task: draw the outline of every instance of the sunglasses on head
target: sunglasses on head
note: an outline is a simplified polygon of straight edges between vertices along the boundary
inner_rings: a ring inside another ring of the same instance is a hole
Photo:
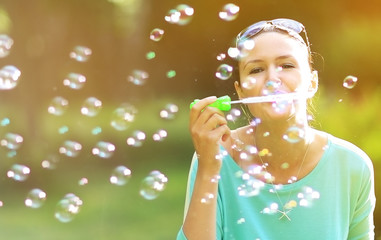
[[[288,34],[297,39],[307,46],[309,53],[310,51],[310,45],[305,28],[302,24],[294,20],[290,19],[281,18],[267,21],[261,21],[254,24],[241,31],[236,38],[236,42],[237,48],[241,48],[242,43],[258,34],[260,32],[267,27],[271,27],[272,26],[280,30],[286,31]],[[300,35],[301,32],[304,32],[305,40]]]

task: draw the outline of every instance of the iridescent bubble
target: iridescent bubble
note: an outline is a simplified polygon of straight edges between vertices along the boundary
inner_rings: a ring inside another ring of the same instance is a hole
[[[0,69],[0,90],[9,90],[14,88],[18,85],[20,76],[21,76],[21,71],[16,67],[12,65],[7,65]]]
[[[245,223],[245,218],[241,218],[237,220],[237,224],[241,224]]]
[[[237,120],[241,115],[241,111],[240,110],[236,108],[232,108],[226,116],[226,118],[228,121],[232,121],[233,122]]]
[[[78,181],[78,185],[83,186],[87,185],[88,183],[88,179],[84,177],[82,178]]]
[[[229,4],[224,5],[222,10],[219,13],[220,20],[221,19],[227,21],[231,21],[236,19],[238,16],[240,8],[236,5],[231,3],[227,3]]]
[[[169,70],[166,74],[167,78],[174,78],[176,75],[176,71],[174,70]]]
[[[243,82],[242,83],[242,88],[244,88],[248,90],[252,89],[255,86],[256,82],[256,78],[250,77],[250,76],[246,78],[245,78]]]
[[[154,59],[156,57],[156,53],[152,51],[148,52],[146,55],[146,59],[149,60]]]
[[[233,67],[227,64],[221,64],[217,69],[216,73],[215,74],[216,77],[222,80],[226,80],[230,78],[232,75],[233,71]]]
[[[170,103],[169,102],[160,112],[160,117],[164,119],[170,120],[174,119],[179,110],[178,106],[176,104]]]
[[[92,53],[92,50],[90,48],[83,46],[76,46],[70,54],[69,53],[70,58],[74,59],[79,62],[84,62],[88,61],[88,60]]]
[[[14,42],[12,38],[11,39],[8,35],[2,34],[0,36],[0,58],[3,58],[9,55],[11,49]]]
[[[157,28],[153,29],[150,33],[150,39],[156,42],[160,41],[162,38],[164,34],[164,30],[163,30],[159,28]]]
[[[272,107],[275,111],[279,113],[286,112],[288,108],[289,108],[292,103],[292,100],[283,100],[281,101],[276,101],[272,103]]]
[[[270,205],[262,210],[261,213],[266,214],[273,214],[279,212],[278,209],[279,207],[277,203],[271,203]]]
[[[264,182],[261,181],[253,177],[249,174],[248,173],[244,173],[243,175],[242,173],[242,179],[243,183],[237,188],[239,196],[250,197],[259,195],[261,190],[264,186]]]
[[[215,198],[214,194],[210,193],[206,193],[205,192],[204,197],[201,198],[200,202],[204,204],[208,204]]]
[[[143,179],[140,189],[140,195],[144,198],[148,200],[152,200],[157,198],[159,195],[165,188],[168,181],[168,178],[163,174],[159,171],[155,170],[151,171],[149,175]]]
[[[266,95],[270,95],[276,93],[276,92],[279,88],[281,86],[281,82],[279,81],[274,81],[270,80],[265,83],[265,89],[263,90],[263,94]]]
[[[5,127],[3,126],[8,126],[10,123],[11,122],[9,118],[5,117],[7,118],[3,118],[0,122],[0,126]]]
[[[297,198],[298,196],[299,201],[299,205],[305,207],[310,207],[313,203],[316,200],[320,198],[320,193],[311,188],[306,186],[307,187],[304,187],[302,192],[298,193]]]
[[[86,99],[82,105],[81,109],[81,113],[86,116],[91,117],[93,117],[97,115],[100,111],[102,107],[102,102],[98,99],[94,97],[90,97]]]
[[[67,109],[69,105],[69,101],[64,98],[59,96],[53,98],[48,108],[48,112],[51,114],[58,116],[60,116],[64,114]]]
[[[45,159],[42,160],[41,165],[44,169],[48,169],[51,170],[56,169],[58,164],[60,160],[59,156],[54,154],[50,154],[52,155],[48,155]]]
[[[66,195],[57,203],[54,216],[59,221],[65,223],[72,221],[76,215],[80,212],[81,207],[83,204],[83,202],[79,197],[72,193],[70,193]]]
[[[63,154],[69,157],[71,157],[73,158],[78,156],[82,149],[82,145],[79,143],[74,141],[68,140],[63,143],[63,144],[59,149],[59,153]]]
[[[94,128],[93,128],[91,132],[93,136],[94,135],[97,135],[101,133],[102,132],[102,128],[98,126]]]
[[[95,147],[92,150],[92,154],[101,158],[110,158],[114,154],[115,150],[116,149],[114,144],[108,142],[102,141],[98,141],[100,142],[97,142]]]
[[[84,85],[86,81],[86,77],[84,75],[77,73],[69,73],[65,79],[63,81],[63,85],[75,90],[79,90],[79,89],[83,88]]]
[[[128,76],[127,80],[135,85],[140,86],[141,86],[145,84],[147,79],[149,78],[149,74],[146,72],[142,70],[138,70],[136,69],[132,71],[131,75]]]
[[[245,50],[252,50],[255,46],[255,41],[252,39],[248,39],[246,40],[241,43],[240,44],[241,47]]]
[[[158,130],[156,133],[154,133],[152,137],[154,141],[159,142],[159,141],[163,141],[168,135],[167,131],[163,129]]]
[[[343,86],[348,89],[350,89],[354,88],[354,87],[356,84],[358,79],[357,78],[357,77],[349,75],[349,76],[346,77],[343,82]]]
[[[239,152],[243,150],[245,146],[245,143],[239,139],[237,138],[235,138],[233,144],[231,148],[236,151]]]
[[[222,61],[226,58],[226,54],[225,53],[221,53],[219,54],[218,54],[216,58],[217,58],[218,61]]]
[[[283,135],[283,139],[291,143],[296,143],[304,139],[305,135],[305,133],[303,129],[297,126],[292,126],[287,129],[285,134]]]
[[[231,57],[233,59],[237,59],[238,57],[239,55],[240,57],[240,51],[239,49],[234,47],[230,47],[228,50],[228,54],[230,58]]]
[[[180,4],[174,9],[169,10],[168,14],[165,16],[165,20],[171,24],[184,25],[188,24],[192,19],[194,13],[194,9],[188,5],[184,4]]]
[[[131,177],[131,170],[124,166],[117,166],[112,172],[112,173],[109,180],[110,180],[110,183],[116,185],[121,186],[127,184]]]
[[[111,123],[110,123],[113,128],[119,131],[123,131],[126,130],[135,119],[135,115],[137,114],[137,110],[133,105],[126,103],[124,103],[113,112],[112,117]]]
[[[7,175],[10,179],[11,178],[16,181],[24,181],[28,178],[31,171],[30,172],[30,168],[24,165],[18,164],[13,164],[10,169],[9,171],[8,169]]]
[[[15,150],[19,149],[23,142],[23,138],[21,135],[13,133],[6,133],[4,137],[0,142],[1,146],[3,146],[10,150]]]
[[[60,134],[64,134],[68,132],[69,131],[69,127],[67,126],[62,126],[58,129],[58,133]]]
[[[133,132],[132,136],[127,138],[126,143],[127,141],[127,145],[135,147],[141,147],[146,138],[146,134],[143,131],[137,130]]]
[[[28,193],[26,198],[24,202],[25,204],[25,206],[32,208],[40,208],[45,202],[47,197],[46,193],[43,190],[36,188],[34,189],[33,189]]]

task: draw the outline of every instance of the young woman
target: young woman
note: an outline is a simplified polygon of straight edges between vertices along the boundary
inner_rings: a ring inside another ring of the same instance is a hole
[[[240,80],[234,83],[238,95],[241,99],[249,97],[295,93],[300,96],[293,99],[263,103],[247,104],[246,108],[252,119],[249,125],[233,130],[229,128],[223,113],[216,108],[208,106],[216,101],[216,97],[209,97],[201,100],[192,107],[190,115],[190,130],[196,152],[192,161],[187,191],[184,221],[176,239],[202,240],[207,239],[267,240],[290,239],[296,240],[317,239],[331,240],[347,239],[374,239],[373,211],[375,204],[373,166],[365,153],[352,144],[326,133],[309,127],[307,110],[309,99],[318,90],[318,73],[312,69],[310,48],[304,27],[301,23],[288,19],[257,22],[241,32],[237,38],[237,47],[240,51],[238,64]]]

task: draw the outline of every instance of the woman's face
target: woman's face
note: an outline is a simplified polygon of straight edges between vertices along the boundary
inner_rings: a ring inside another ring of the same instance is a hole
[[[258,35],[253,38],[255,45],[251,50],[244,50],[243,55],[239,62],[240,84],[234,83],[240,98],[297,92],[317,91],[317,76],[311,72],[309,61],[307,48],[296,40],[285,34],[274,32],[266,32]],[[302,112],[306,113],[306,100],[301,101],[286,101],[269,103],[253,104],[248,105],[249,109],[253,116],[258,117],[264,120],[267,119],[289,118],[298,112]]]

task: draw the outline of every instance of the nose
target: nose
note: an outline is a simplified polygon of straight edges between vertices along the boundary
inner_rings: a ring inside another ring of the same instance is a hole
[[[280,78],[279,77],[279,72],[282,70],[274,67],[271,67],[268,69],[266,83],[265,82],[265,87],[268,91],[272,91],[271,92],[276,90],[281,86],[282,82]]]

